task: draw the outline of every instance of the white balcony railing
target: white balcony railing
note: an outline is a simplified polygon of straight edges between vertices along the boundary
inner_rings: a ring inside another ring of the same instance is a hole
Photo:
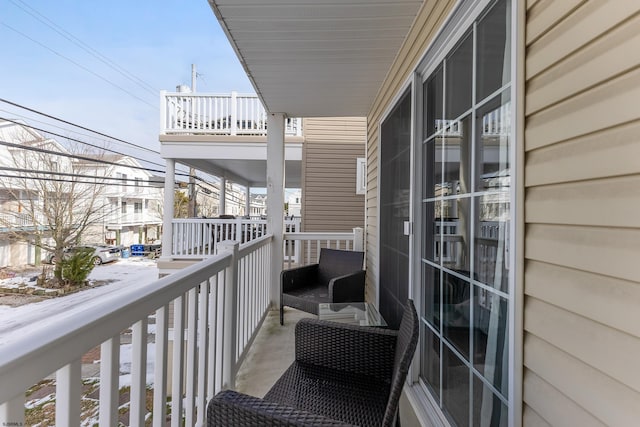
[[[267,113],[256,94],[239,94],[235,92],[228,94],[185,93],[181,92],[170,93],[163,91],[161,95],[161,101],[160,134],[214,134],[235,136],[239,135],[267,135]],[[285,125],[285,135],[302,136],[302,120],[298,118],[287,118]]]
[[[61,426],[77,426],[81,424],[82,383],[81,378],[81,356],[93,348],[100,345],[99,425],[117,425],[120,404],[119,373],[120,338],[123,330],[131,329],[132,349],[129,423],[142,426],[151,414],[153,426],[164,426],[169,416],[173,425],[204,425],[206,402],[224,387],[233,387],[236,373],[269,307],[269,270],[271,262],[271,234],[241,245],[230,242],[219,246],[221,253],[143,287],[122,289],[105,298],[89,301],[80,311],[66,312],[51,316],[24,335],[3,342],[0,356],[0,421],[7,425],[25,425],[25,394],[29,388],[55,371],[55,424]],[[147,414],[146,397],[149,392],[153,394],[153,411]],[[147,366],[154,363],[152,384],[146,378]],[[155,323],[155,328],[148,332],[150,317]],[[171,341],[173,343],[172,358],[168,355]],[[156,354],[148,354],[148,348]]]
[[[39,214],[36,215],[35,222],[32,215],[26,213],[10,212],[0,212],[0,229],[21,229],[30,228],[44,224],[44,219],[43,215]]]
[[[173,219],[172,224],[172,247],[171,256],[176,259],[183,258],[199,258],[216,254],[216,245],[220,242],[226,240],[232,240],[240,242],[247,242],[267,234],[267,221],[260,219],[246,219],[242,218],[234,219],[189,218],[187,219]],[[285,219],[285,232],[298,232],[300,225],[300,218]]]

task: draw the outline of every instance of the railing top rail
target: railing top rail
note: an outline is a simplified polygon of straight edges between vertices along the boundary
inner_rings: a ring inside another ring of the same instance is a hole
[[[74,360],[80,355],[108,339],[120,333],[122,330],[183,294],[195,285],[201,283],[231,265],[232,255],[226,252],[207,259],[142,287],[125,289],[86,304],[82,309],[61,313],[49,318],[45,324],[11,341],[3,343],[0,355],[0,376],[2,383],[0,390],[0,402],[9,401],[24,392],[25,388]]]
[[[240,245],[238,252],[238,256],[242,258],[251,252],[270,243],[273,239],[273,234],[268,234]]]
[[[354,240],[354,234],[347,232],[284,232],[284,240]]]
[[[196,92],[197,93],[189,92],[164,92],[164,95],[168,97],[170,96],[187,97],[231,97],[233,93],[218,93]],[[236,97],[253,98],[258,98],[257,94],[245,93],[236,93]]]

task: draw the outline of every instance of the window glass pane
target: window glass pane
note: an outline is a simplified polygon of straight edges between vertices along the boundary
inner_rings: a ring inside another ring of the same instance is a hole
[[[442,288],[443,336],[449,342],[468,360],[469,356],[470,324],[470,315],[471,301],[470,284],[465,280],[447,273],[443,274]]]
[[[469,396],[470,392],[469,385],[469,368],[445,345],[443,345],[442,359],[443,367],[443,382],[442,386],[443,392],[442,401],[447,414],[451,417],[457,426],[469,426]]]
[[[439,233],[441,228],[441,214],[435,209],[441,205],[441,204],[441,202],[424,202],[422,215],[423,221],[423,233],[426,239],[423,239],[422,258],[435,262],[439,261],[441,246]]]
[[[508,395],[508,323],[507,300],[485,289],[475,287],[474,294],[474,322],[473,326],[474,342],[474,366],[494,387],[504,395]]]
[[[510,82],[510,70],[511,64],[509,35],[511,14],[507,2],[502,1],[497,3],[479,22],[477,28],[477,81],[476,85],[477,91],[477,103],[506,84]]]
[[[445,100],[445,120],[454,120],[471,108],[472,100],[473,53],[473,38],[470,32],[465,38],[445,60],[446,85]]]
[[[510,209],[509,192],[505,191],[485,194],[476,199],[476,219],[474,242],[475,246],[474,255],[475,279],[503,292],[508,292],[508,285],[510,265],[509,248]]]
[[[423,157],[422,168],[424,180],[423,185],[423,199],[431,198],[441,196],[443,192],[442,189],[442,159],[443,149],[445,138],[438,136],[423,144]]]
[[[441,208],[443,216],[442,227],[442,262],[443,266],[456,271],[465,276],[469,277],[470,263],[471,227],[470,204],[470,198],[443,199]]]
[[[445,130],[444,159],[444,180],[441,192],[444,196],[469,193],[471,186],[471,117],[467,116],[459,121],[452,121]]]
[[[422,323],[421,328],[422,355],[421,364],[421,377],[427,384],[432,394],[439,400],[440,390],[440,340],[436,334]]]
[[[506,92],[497,96],[476,111],[476,191],[489,191],[510,186],[510,145],[511,119],[510,115],[511,107],[509,93]]]
[[[441,294],[440,277],[440,270],[433,267],[423,262],[422,281],[423,285],[422,289],[422,293],[424,297],[424,311],[423,316],[428,323],[433,326],[436,331],[440,331],[440,298]]]
[[[480,379],[474,376],[473,391],[473,426],[508,427],[508,407],[501,401],[499,397],[492,393],[491,389],[484,384]]]
[[[443,109],[443,76],[442,65],[427,79],[423,86],[424,115],[425,119],[423,123],[424,128],[423,130],[424,134],[422,138],[426,139],[442,128],[443,118],[442,107]]]

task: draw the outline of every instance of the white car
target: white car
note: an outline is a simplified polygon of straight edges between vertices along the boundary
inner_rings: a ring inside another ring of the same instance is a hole
[[[83,245],[67,248],[65,248],[64,253],[65,258],[71,255],[75,251],[83,249],[94,249],[93,264],[98,265],[114,261],[120,258],[121,254],[121,250],[119,247],[110,245],[90,244]],[[52,254],[48,257],[47,261],[52,264],[56,262],[55,254]]]

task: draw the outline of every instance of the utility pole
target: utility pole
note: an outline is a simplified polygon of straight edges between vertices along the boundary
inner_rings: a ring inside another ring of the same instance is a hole
[[[195,218],[197,216],[196,195],[195,170],[196,169],[190,166],[189,175],[189,193],[188,213],[190,216]],[[192,93],[196,93],[196,84],[197,78],[196,65],[191,63],[191,87]]]

